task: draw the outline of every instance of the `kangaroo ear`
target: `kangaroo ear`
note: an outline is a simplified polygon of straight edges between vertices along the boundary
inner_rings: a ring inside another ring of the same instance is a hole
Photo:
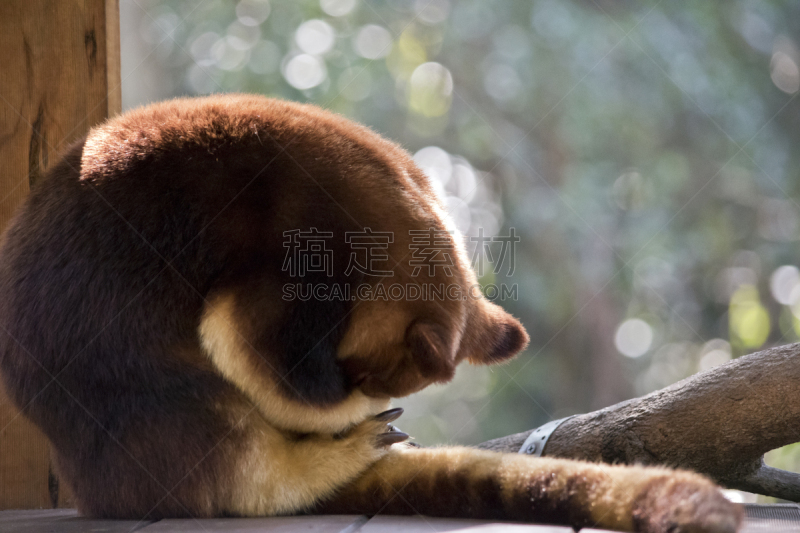
[[[417,391],[434,382],[444,382],[452,379],[455,372],[455,342],[450,340],[448,332],[441,326],[430,321],[417,320],[407,328],[403,341],[366,356],[355,356],[344,359],[340,363],[351,380],[364,394],[374,397],[402,397]]]
[[[477,348],[471,351],[469,358],[470,363],[485,365],[499,363],[512,357],[525,348],[530,340],[527,333],[519,321],[496,305],[493,304],[488,313],[488,324],[479,336]]]
[[[413,323],[408,329],[406,335],[406,343],[411,353],[412,358],[421,375],[431,381],[438,382],[445,382],[453,378],[455,371],[455,343],[441,326],[432,322],[419,320]]]

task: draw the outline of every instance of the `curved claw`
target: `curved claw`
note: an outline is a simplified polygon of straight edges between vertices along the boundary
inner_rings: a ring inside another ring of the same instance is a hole
[[[408,439],[409,435],[403,432],[395,431],[393,432],[379,434],[376,438],[378,445],[386,447],[390,446],[397,443],[402,442]]]
[[[375,415],[374,419],[378,421],[391,422],[399,418],[403,413],[404,409],[399,407],[398,408],[394,408]]]

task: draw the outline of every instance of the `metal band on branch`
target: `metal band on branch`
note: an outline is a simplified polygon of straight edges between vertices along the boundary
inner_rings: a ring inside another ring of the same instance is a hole
[[[525,454],[539,457],[543,455],[545,447],[550,436],[563,422],[573,417],[575,415],[568,417],[552,421],[545,424],[534,430],[525,441],[519,451],[520,454]]]

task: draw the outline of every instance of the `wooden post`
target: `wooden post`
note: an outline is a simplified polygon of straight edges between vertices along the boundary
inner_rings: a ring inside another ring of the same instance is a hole
[[[0,81],[0,213],[0,232],[6,227],[14,212],[49,165],[67,145],[85,135],[91,127],[121,110],[118,0],[1,0],[0,5],[0,49],[3,53]],[[51,468],[48,442],[45,437],[14,408],[0,390],[0,509],[47,508],[70,503]]]

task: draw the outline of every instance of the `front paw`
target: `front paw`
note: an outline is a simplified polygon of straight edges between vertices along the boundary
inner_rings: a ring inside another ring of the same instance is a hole
[[[347,432],[337,438],[350,442],[357,443],[361,446],[365,445],[374,449],[382,451],[388,449],[392,445],[407,440],[409,435],[399,430],[390,423],[400,417],[403,412],[403,408],[395,408],[379,414],[358,424]]]
[[[682,473],[674,477],[653,480],[636,500],[633,511],[634,531],[658,533],[735,533],[738,529],[743,517],[742,507],[726,499],[717,487],[705,480],[689,474]]]
[[[399,418],[405,411],[401,408],[395,408],[379,414],[374,417],[374,421],[381,423],[385,423],[384,432],[380,433],[376,436],[377,446],[388,447],[394,444],[402,442],[408,439],[409,435],[401,431],[390,423]]]

